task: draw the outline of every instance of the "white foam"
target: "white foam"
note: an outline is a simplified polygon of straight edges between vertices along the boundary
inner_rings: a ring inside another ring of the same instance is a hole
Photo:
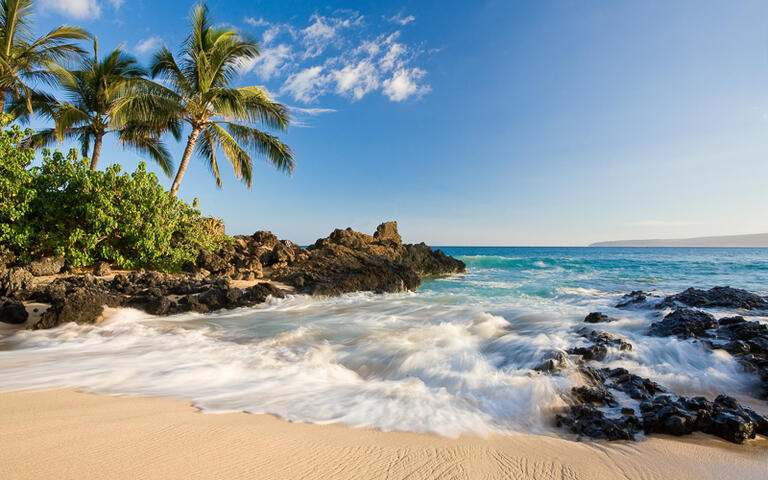
[[[355,426],[439,433],[445,435],[515,431],[548,431],[553,408],[561,406],[574,381],[569,375],[542,375],[531,371],[551,349],[564,349],[583,341],[574,331],[583,326],[585,312],[602,309],[609,312],[616,295],[598,295],[591,292],[546,298],[527,294],[487,298],[469,297],[455,290],[389,295],[358,294],[320,300],[302,296],[272,300],[259,307],[206,315],[187,314],[161,318],[122,308],[96,326],[66,325],[53,330],[21,331],[0,339],[0,389],[82,387],[93,392],[127,395],[163,395],[191,401],[207,412],[243,411],[274,414],[293,421],[323,423],[340,422]],[[652,320],[645,312],[625,311],[622,320],[597,326],[626,337],[636,346],[631,352],[611,351],[607,360],[613,366],[622,366],[683,393],[745,393],[751,380],[731,357],[688,341],[643,336]]]

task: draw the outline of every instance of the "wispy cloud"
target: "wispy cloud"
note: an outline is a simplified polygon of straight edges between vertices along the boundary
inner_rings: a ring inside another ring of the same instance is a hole
[[[290,110],[295,113],[305,114],[311,116],[315,116],[326,113],[333,113],[338,111],[336,109],[328,108],[318,108],[320,107],[312,108],[306,108],[293,106],[289,106]]]
[[[163,43],[163,39],[159,36],[154,35],[142,40],[135,46],[134,51],[139,55],[145,55],[159,48]]]
[[[293,117],[291,123],[291,127],[310,128],[314,126],[310,122],[309,118],[329,113],[335,113],[337,110],[329,108],[323,108],[319,107],[313,108],[306,108],[293,106],[289,106],[289,110],[291,111]]]
[[[258,18],[258,19],[254,17],[247,17],[243,20],[248,24],[255,27],[261,27],[268,26],[270,23],[262,18],[263,17]]]
[[[415,17],[412,15],[405,16],[403,12],[401,12],[396,15],[391,17],[383,17],[390,22],[399,24],[404,26],[411,22],[415,21]]]
[[[265,29],[261,32],[263,48],[261,56],[242,65],[243,73],[253,72],[265,81],[280,80],[279,92],[290,96],[296,101],[304,103],[316,102],[321,95],[336,94],[353,100],[358,100],[377,90],[391,101],[400,102],[412,98],[418,98],[432,90],[426,82],[427,70],[416,64],[421,56],[431,54],[420,45],[412,46],[400,39],[400,31],[387,26],[389,22],[404,25],[413,21],[413,17],[402,14],[383,18],[387,21],[373,25],[356,11],[338,11],[328,15],[312,14],[305,25],[274,23],[259,17],[245,17],[244,22],[252,26]]]
[[[346,18],[321,16],[317,14],[313,14],[310,18],[312,22],[309,26],[301,30],[302,41],[306,48],[304,54],[304,58],[313,58],[318,56],[323,53],[326,48],[339,37],[339,32],[344,29],[349,28],[362,22],[363,17],[355,11],[352,15]]]

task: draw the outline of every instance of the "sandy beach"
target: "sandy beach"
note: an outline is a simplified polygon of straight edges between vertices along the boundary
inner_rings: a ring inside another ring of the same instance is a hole
[[[271,416],[239,413],[205,415],[184,402],[158,398],[124,398],[89,394],[70,390],[38,392],[23,391],[0,394],[0,479],[208,479],[215,478],[238,479],[489,479],[504,478],[527,479],[712,479],[735,478],[743,480],[764,478],[768,457],[768,440],[760,438],[745,445],[734,445],[714,437],[697,434],[686,438],[658,437],[635,443],[578,442],[563,438],[526,434],[452,439],[433,435],[286,422]]]

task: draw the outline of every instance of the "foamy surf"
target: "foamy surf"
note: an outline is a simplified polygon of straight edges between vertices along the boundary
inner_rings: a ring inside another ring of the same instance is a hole
[[[712,351],[695,342],[645,336],[649,325],[656,318],[651,310],[614,310],[617,299],[635,284],[625,278],[639,278],[652,269],[655,276],[665,277],[657,259],[628,259],[623,263],[612,259],[586,258],[579,267],[572,251],[566,257],[543,256],[546,268],[536,268],[537,258],[500,260],[497,255],[471,264],[467,275],[427,281],[418,293],[385,295],[357,294],[321,299],[297,295],[252,308],[207,315],[187,314],[161,318],[121,308],[99,324],[89,326],[65,325],[53,330],[21,331],[0,340],[0,390],[74,388],[105,394],[166,396],[192,402],[205,412],[234,412],[270,413],[295,422],[336,423],[382,429],[438,433],[447,436],[512,432],[551,432],[552,410],[564,405],[571,388],[582,380],[572,371],[563,375],[544,375],[533,370],[547,353],[583,343],[577,331],[589,311],[602,311],[620,320],[598,326],[628,339],[635,347],[630,351],[610,350],[603,364],[623,367],[681,393],[711,396],[724,392],[745,398],[757,381],[724,351]],[[671,259],[666,275],[672,279],[654,286],[661,291],[675,292],[680,259]],[[723,279],[709,276],[710,283]]]

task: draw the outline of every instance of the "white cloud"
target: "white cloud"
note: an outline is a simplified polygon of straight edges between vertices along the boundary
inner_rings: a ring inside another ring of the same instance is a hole
[[[279,34],[280,28],[280,27],[276,25],[267,29],[262,35],[263,42],[266,44],[271,43],[274,38]]]
[[[246,17],[244,20],[246,23],[255,27],[262,27],[270,25],[270,23],[262,18],[261,17],[257,19],[254,17]]]
[[[292,95],[294,99],[307,103],[316,99],[323,89],[328,80],[326,76],[322,75],[323,66],[314,66],[293,74],[288,78],[281,88],[281,93],[288,93]]]
[[[403,16],[402,12],[392,17],[386,19],[390,22],[395,23],[402,25],[406,25],[411,22],[415,21],[415,17],[413,15]]]
[[[308,117],[315,117],[323,114],[336,112],[337,110],[329,108],[305,108],[293,106],[288,106],[292,114],[291,127],[310,128],[313,126],[310,122]]]
[[[163,43],[162,37],[154,35],[142,40],[138,43],[134,49],[136,53],[140,55],[144,55],[152,52],[159,48]]]
[[[336,109],[328,108],[307,108],[292,106],[288,108],[293,112],[307,115],[311,116],[315,116],[326,113],[333,113],[337,111]]]
[[[400,101],[424,95],[432,89],[424,80],[427,71],[417,66],[416,60],[427,51],[420,45],[410,45],[404,41],[399,41],[400,31],[391,26],[383,30],[369,26],[357,11],[337,11],[328,15],[313,14],[304,25],[273,23],[260,17],[247,17],[243,20],[250,25],[265,27],[262,36],[263,51],[259,57],[242,64],[241,71],[245,73],[253,72],[263,80],[282,79],[279,93],[288,95],[298,102],[307,103],[316,101],[319,96],[333,93],[357,100],[377,90],[392,101]],[[415,18],[401,14],[383,19],[402,25],[412,22]]]
[[[276,46],[263,49],[260,56],[248,60],[241,65],[241,73],[246,73],[253,71],[265,80],[269,80],[275,75],[280,73],[285,66],[286,61],[292,59],[294,55],[291,46],[286,44],[281,44]]]
[[[423,69],[416,68],[410,69],[400,69],[394,72],[393,76],[383,81],[383,93],[392,101],[402,101],[412,96],[420,97],[432,89],[427,85],[419,85],[417,81],[427,74]]]
[[[348,18],[334,17],[327,17],[314,14],[310,17],[312,24],[300,31],[302,40],[306,48],[303,58],[312,58],[316,57],[324,52],[328,45],[338,38],[340,29],[350,28],[355,25],[360,25],[363,17],[356,12],[352,12]]]
[[[120,8],[124,2],[124,0],[110,0],[110,2],[116,10]]]
[[[378,61],[383,71],[389,71],[402,64],[401,57],[407,52],[407,48],[403,44],[397,43],[392,43],[389,48],[386,54]]]
[[[349,64],[338,70],[334,70],[331,74],[336,83],[336,93],[347,95],[351,94],[354,99],[359,100],[368,93],[379,87],[379,75],[375,66],[369,60],[362,60],[355,64]]]
[[[97,0],[43,0],[43,8],[55,11],[67,16],[79,19],[89,19],[98,18],[101,13],[101,6]]]

